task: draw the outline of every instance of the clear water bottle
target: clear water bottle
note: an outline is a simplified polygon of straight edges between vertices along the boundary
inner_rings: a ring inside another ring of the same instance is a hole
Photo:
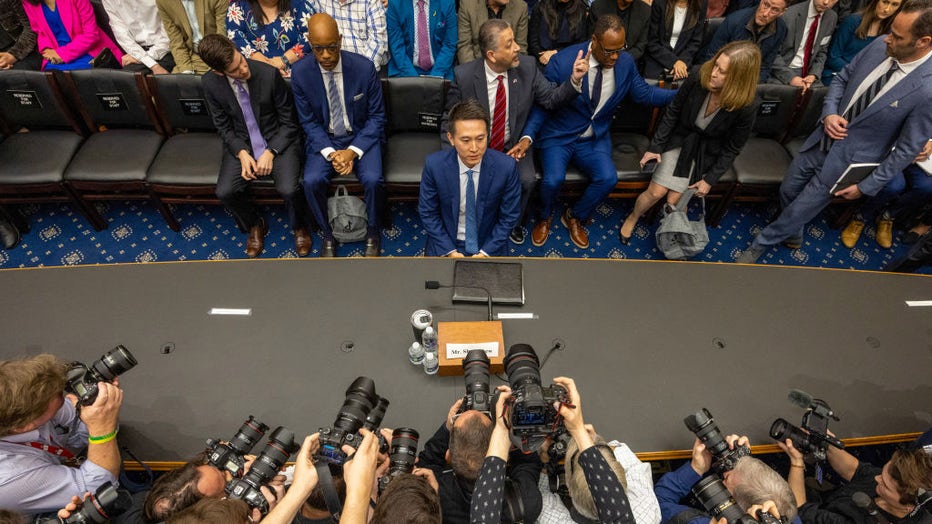
[[[436,352],[425,352],[423,359],[423,365],[425,373],[432,375],[437,374],[439,367],[439,363],[438,358]]]
[[[436,332],[432,326],[427,326],[425,329],[422,337],[424,350],[428,353],[432,353],[436,356],[438,349],[438,337]]]
[[[425,351],[421,344],[417,342],[413,342],[409,349],[409,358],[411,363],[415,365],[421,365],[424,359]]]

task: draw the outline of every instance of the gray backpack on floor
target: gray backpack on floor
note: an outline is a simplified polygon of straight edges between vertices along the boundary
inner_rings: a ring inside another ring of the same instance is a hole
[[[345,185],[338,185],[335,195],[328,199],[328,215],[334,238],[338,241],[344,243],[362,241],[367,237],[367,213],[366,206],[362,199],[348,194]]]
[[[709,237],[704,220],[705,216],[705,200],[701,197],[702,207],[702,214],[698,221],[690,221],[687,212],[689,201],[695,193],[695,189],[688,189],[682,195],[675,208],[666,203],[663,207],[661,222],[656,232],[656,244],[668,260],[685,260],[701,253],[709,243]]]

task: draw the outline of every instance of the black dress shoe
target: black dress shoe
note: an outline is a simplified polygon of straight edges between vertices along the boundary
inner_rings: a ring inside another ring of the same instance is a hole
[[[13,249],[20,242],[21,238],[20,232],[13,223],[2,219],[0,219],[0,244],[5,249]]]
[[[320,258],[331,258],[335,257],[336,243],[334,239],[330,239],[324,238],[321,247],[321,251]]]
[[[619,229],[619,239],[621,244],[624,245],[630,245],[630,243],[631,237],[627,237],[622,234],[621,229]]]
[[[526,234],[524,228],[520,226],[515,226],[511,231],[509,237],[510,241],[515,244],[520,245],[524,243],[526,238]]]
[[[380,257],[380,236],[371,236],[366,239],[365,257]]]

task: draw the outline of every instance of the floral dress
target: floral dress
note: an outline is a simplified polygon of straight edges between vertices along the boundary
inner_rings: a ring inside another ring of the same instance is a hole
[[[268,58],[280,57],[287,51],[297,46],[301,46],[299,54],[303,55],[311,49],[307,37],[307,19],[314,13],[305,0],[293,0],[291,9],[280,13],[277,19],[263,26],[257,23],[248,1],[242,0],[232,0],[228,8],[226,21],[227,35],[248,59],[254,53],[259,53]]]

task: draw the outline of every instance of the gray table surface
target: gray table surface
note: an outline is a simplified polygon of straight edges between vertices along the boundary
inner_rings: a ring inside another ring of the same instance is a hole
[[[408,362],[406,351],[413,337],[408,318],[413,310],[426,307],[441,321],[485,319],[485,305],[452,305],[451,290],[424,290],[424,279],[452,282],[453,261],[442,259],[273,260],[102,266],[1,271],[0,358],[50,351],[67,360],[91,361],[118,343],[129,347],[140,363],[120,379],[125,392],[120,438],[144,460],[179,461],[199,452],[206,437],[228,438],[249,413],[273,427],[283,424],[302,436],[333,422],[348,384],[360,374],[374,378],[379,394],[392,401],[383,425],[415,427],[426,440],[442,422],[450,405],[465,392],[461,377],[429,377]],[[504,320],[505,344],[530,343],[542,357],[557,339],[565,344],[541,370],[546,383],[559,374],[576,378],[581,392],[585,417],[604,436],[625,441],[638,452],[689,448],[693,439],[682,423],[683,417],[705,406],[715,415],[723,432],[748,434],[754,443],[770,443],[766,433],[776,416],[798,424],[803,411],[785,399],[790,388],[799,388],[829,402],[842,419],[831,427],[842,438],[925,431],[932,425],[932,307],[906,307],[905,300],[932,300],[932,278],[926,276],[721,264],[588,260],[519,259],[525,270],[526,306],[495,308],[500,312],[533,312],[535,320]],[[249,317],[208,317],[210,307],[253,308]],[[347,340],[355,346],[351,353],[340,350]],[[169,342],[176,348],[167,355],[160,350]]]

